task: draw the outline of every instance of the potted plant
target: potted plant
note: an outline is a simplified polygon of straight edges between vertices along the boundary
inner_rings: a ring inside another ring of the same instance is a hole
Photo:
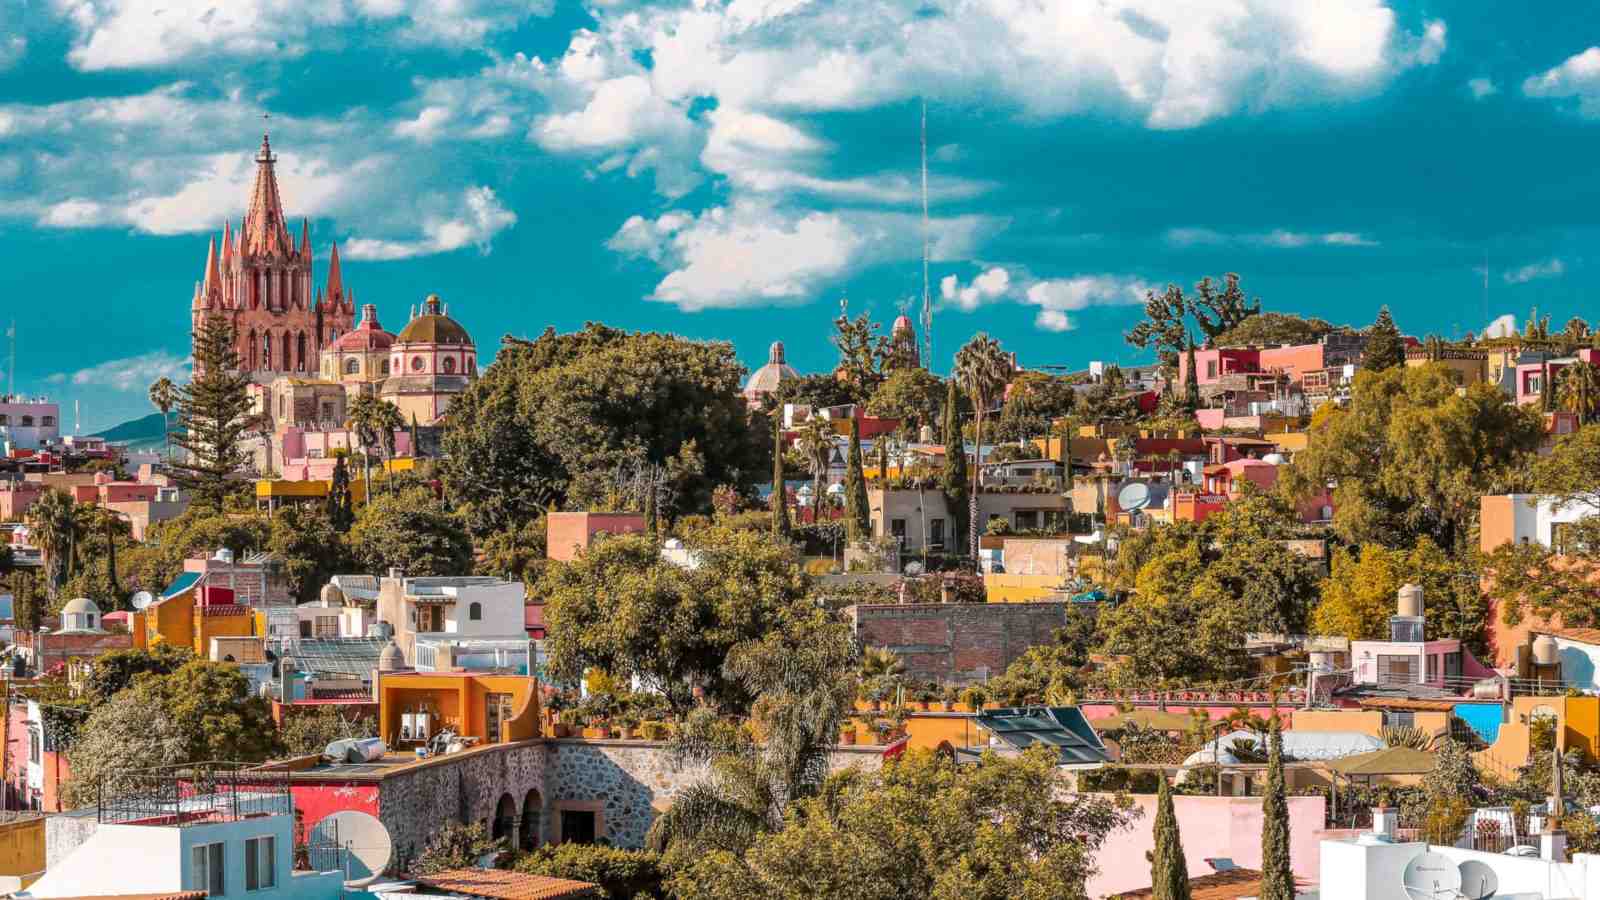
[[[871,703],[872,711],[881,711],[890,692],[888,684],[884,680],[875,679],[867,686],[867,697]]]
[[[948,712],[954,709],[960,698],[960,689],[954,685],[948,685],[941,691],[940,704],[942,710]]]
[[[840,743],[844,745],[855,745],[857,739],[855,722],[852,720],[847,720],[841,724],[840,731]]]
[[[625,713],[617,720],[620,727],[620,736],[622,740],[635,740],[635,730],[638,725],[638,717],[630,713]]]
[[[891,742],[891,736],[894,732],[894,725],[889,719],[877,719],[872,723],[872,727],[876,743],[885,745]]]
[[[960,693],[961,702],[972,712],[980,712],[989,699],[987,692],[984,688],[978,685],[971,685]]]
[[[931,709],[933,703],[940,699],[940,691],[934,683],[928,682],[919,685],[914,694],[917,709],[924,711]]]
[[[555,738],[562,739],[572,737],[574,730],[580,723],[580,713],[577,709],[566,708],[559,711],[557,722],[553,729]]]

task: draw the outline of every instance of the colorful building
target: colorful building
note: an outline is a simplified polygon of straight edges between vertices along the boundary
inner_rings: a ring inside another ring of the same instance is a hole
[[[416,313],[392,342],[389,353],[391,374],[382,383],[378,394],[398,408],[404,420],[431,426],[441,420],[454,398],[462,393],[477,374],[475,345],[466,330],[448,314],[438,295],[430,294],[424,302],[420,314]]]
[[[231,573],[187,571],[154,602],[144,609],[134,611],[130,618],[133,647],[146,648],[162,643],[190,648],[197,656],[208,658],[214,638],[247,637],[264,637],[267,633],[267,612],[249,604],[249,598],[260,599],[261,593],[241,590],[261,586],[242,576],[235,583],[240,587],[227,586]]]

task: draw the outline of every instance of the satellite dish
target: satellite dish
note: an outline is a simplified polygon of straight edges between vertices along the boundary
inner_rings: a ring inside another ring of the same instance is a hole
[[[131,604],[134,610],[141,611],[150,606],[154,601],[154,597],[152,593],[147,591],[139,591],[132,596],[131,600]]]
[[[312,830],[310,844],[335,844],[346,851],[346,885],[350,887],[364,887],[379,878],[390,864],[393,850],[392,840],[385,826],[370,814],[353,809],[334,813],[320,820]]]
[[[1498,879],[1494,869],[1479,860],[1466,860],[1458,866],[1461,882],[1460,895],[1468,900],[1487,900],[1496,894],[1498,887]]]
[[[1441,854],[1425,852],[1416,856],[1406,865],[1401,879],[1406,896],[1412,900],[1456,900],[1462,881],[1461,871],[1453,861]]]
[[[1117,502],[1122,509],[1132,511],[1144,509],[1150,502],[1150,494],[1148,486],[1141,482],[1131,482],[1120,489],[1118,493]]]

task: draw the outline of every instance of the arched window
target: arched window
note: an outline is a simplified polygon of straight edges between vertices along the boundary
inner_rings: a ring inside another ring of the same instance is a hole
[[[469,606],[469,620],[474,621],[480,621],[482,618],[482,606],[480,602],[472,602]]]
[[[306,366],[306,336],[304,332],[297,333],[296,346],[297,360],[296,367],[297,371],[305,372]]]
[[[453,374],[457,363],[453,357],[445,357],[442,362],[443,371],[447,374]]]
[[[256,332],[252,329],[249,335],[248,369],[253,370],[259,368],[258,359],[258,345]]]
[[[272,365],[273,354],[272,349],[272,337],[270,333],[264,333],[262,337],[262,369],[270,369]]]
[[[420,372],[423,370],[425,363],[423,357],[419,356],[412,357],[411,366],[412,370],[416,372]]]
[[[469,355],[466,359],[465,370],[466,374],[470,375],[474,375],[476,371],[475,364],[475,357]]]
[[[345,373],[349,375],[355,375],[359,373],[359,359],[352,357],[346,360],[345,369]]]
[[[291,346],[288,334],[283,334],[280,339],[281,359],[281,371],[290,371],[292,367],[291,352]]]
[[[390,374],[390,361],[386,359],[381,362],[381,374],[386,375]]]

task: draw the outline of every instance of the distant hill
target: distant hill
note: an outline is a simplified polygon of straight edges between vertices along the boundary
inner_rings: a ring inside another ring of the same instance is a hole
[[[110,442],[126,444],[133,449],[141,449],[165,446],[165,428],[162,414],[157,411],[146,416],[124,422],[90,436],[100,437]]]

